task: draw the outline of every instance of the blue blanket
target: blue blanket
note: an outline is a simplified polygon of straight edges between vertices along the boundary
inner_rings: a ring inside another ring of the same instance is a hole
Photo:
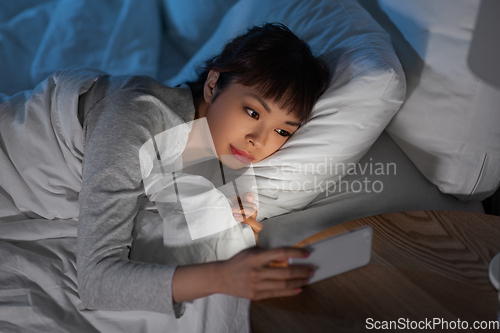
[[[119,1],[84,0],[62,0],[56,1],[42,0],[12,1],[2,0],[0,4],[0,68],[0,92],[9,95],[22,90],[32,89],[56,70],[77,65],[85,67],[100,69],[110,74],[133,74],[148,75],[160,81],[165,81],[177,73],[188,59],[181,55],[163,28],[164,12],[159,1],[148,0],[144,1],[127,0]]]

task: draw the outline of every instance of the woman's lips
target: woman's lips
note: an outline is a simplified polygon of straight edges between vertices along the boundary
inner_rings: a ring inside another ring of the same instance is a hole
[[[231,151],[233,155],[234,155],[236,159],[243,163],[247,163],[251,162],[254,158],[251,154],[246,153],[246,152],[235,148],[231,145],[230,144]]]

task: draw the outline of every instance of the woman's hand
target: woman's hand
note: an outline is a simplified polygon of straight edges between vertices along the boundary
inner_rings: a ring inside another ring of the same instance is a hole
[[[270,267],[273,262],[281,262],[286,261],[291,257],[303,258],[309,255],[306,250],[300,248],[288,247],[284,247],[267,250],[257,247],[253,247],[239,253],[227,261],[219,262],[220,268],[219,292],[226,294],[249,299],[254,301],[268,298],[290,296],[298,294],[306,283],[308,278],[312,272],[312,268],[304,265],[292,265],[285,267]]]
[[[258,234],[262,229],[263,225],[256,220],[257,214],[257,206],[254,202],[255,198],[255,194],[252,192],[247,192],[241,197],[233,197],[229,198],[230,203],[232,210],[234,218],[239,222],[245,223],[249,225],[252,229],[255,237],[256,243],[258,242]]]

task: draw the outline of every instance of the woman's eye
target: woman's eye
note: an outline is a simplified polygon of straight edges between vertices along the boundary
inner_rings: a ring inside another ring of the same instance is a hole
[[[290,133],[286,131],[279,129],[275,131],[279,132],[277,133],[280,135],[284,137],[290,136]]]
[[[246,108],[246,110],[250,117],[257,119],[259,119],[259,113],[250,108]]]

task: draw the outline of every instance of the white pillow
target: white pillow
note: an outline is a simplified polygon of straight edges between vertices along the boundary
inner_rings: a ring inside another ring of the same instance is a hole
[[[167,83],[174,85],[196,77],[195,70],[203,61],[219,53],[227,41],[247,30],[251,26],[269,22],[281,22],[310,44],[314,53],[324,55],[335,73],[329,88],[316,104],[311,120],[299,129],[289,141],[273,156],[253,165],[257,180],[260,203],[258,216],[259,220],[292,211],[302,209],[316,197],[321,190],[314,185],[320,184],[325,191],[326,180],[337,180],[342,173],[335,172],[335,163],[342,163],[352,167],[368,150],[400,107],[405,95],[405,80],[400,64],[393,50],[389,36],[355,0],[270,1],[266,0],[241,0],[226,14],[215,33],[188,63],[178,75]]]
[[[408,96],[400,111],[388,126],[387,131],[391,137],[404,151],[421,172],[444,193],[451,194],[463,200],[481,200],[491,195],[500,184],[500,91],[481,80],[471,72],[466,62],[480,0],[379,0],[379,6],[397,28],[391,32],[395,46],[406,74],[408,89]]]

